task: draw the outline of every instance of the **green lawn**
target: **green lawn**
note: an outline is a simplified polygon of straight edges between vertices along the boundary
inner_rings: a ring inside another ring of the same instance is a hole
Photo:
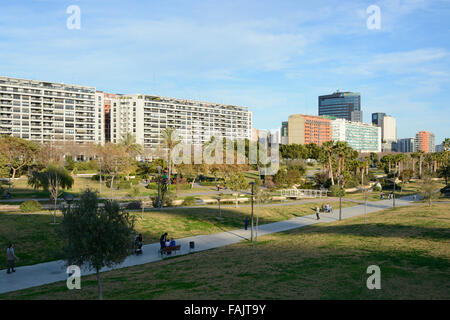
[[[149,264],[112,271],[102,274],[104,299],[302,299],[450,299],[450,204],[436,204],[430,208],[424,205],[391,209],[368,215],[366,224],[358,217],[331,223],[323,223],[307,227],[261,237],[256,251],[248,242],[169,259]],[[94,276],[82,277],[82,290],[67,290],[65,281],[2,295],[0,299],[97,299],[97,285]],[[369,265],[379,265],[381,272],[381,290],[368,290],[365,282],[369,276],[366,272]]]
[[[222,219],[220,219],[218,207],[209,206],[200,208],[169,209],[161,211],[145,211],[142,218],[141,210],[131,213],[137,217],[136,231],[143,234],[145,244],[159,241],[159,237],[163,232],[168,232],[170,237],[181,238],[195,235],[216,233],[243,227],[245,217],[250,217],[251,207],[223,207],[221,211]],[[53,211],[39,213],[27,214],[8,212],[0,212],[0,247],[6,247],[11,240],[15,243],[17,254],[20,258],[17,266],[34,264],[63,258],[60,251],[61,244],[56,231],[59,225],[53,225]],[[284,220],[313,213],[313,208],[322,203],[317,202],[285,206],[267,207],[255,207],[255,212],[259,217],[259,223],[262,224]],[[5,259],[0,259],[0,269],[4,269],[6,265]],[[344,202],[343,207],[356,205],[351,202]],[[57,222],[63,218],[58,211]]]

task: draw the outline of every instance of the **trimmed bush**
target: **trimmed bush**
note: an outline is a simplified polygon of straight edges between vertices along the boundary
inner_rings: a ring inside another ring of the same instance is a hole
[[[195,197],[191,196],[190,197],[186,197],[183,202],[183,205],[186,206],[191,206],[195,204]]]
[[[126,208],[127,209],[132,209],[130,210],[137,209],[141,209],[142,207],[142,202],[140,201],[135,201],[127,203]]]
[[[21,211],[25,212],[29,212],[38,211],[42,210],[42,206],[38,201],[32,200],[28,200],[24,202],[20,205],[20,207]]]
[[[145,187],[148,189],[154,190],[158,190],[158,184],[154,182],[150,183]],[[176,186],[172,184],[170,185],[169,186],[169,190],[175,190],[176,188]]]

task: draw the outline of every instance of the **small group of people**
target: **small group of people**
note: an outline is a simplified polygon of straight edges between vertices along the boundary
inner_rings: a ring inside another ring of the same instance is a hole
[[[160,238],[160,246],[161,246],[160,250],[162,250],[166,247],[174,247],[176,246],[176,242],[174,238],[168,238],[168,233],[164,233]],[[167,254],[170,254],[170,252],[167,252]]]
[[[143,243],[143,239],[142,234],[140,234],[135,237],[135,251],[136,255],[139,255],[143,253],[142,248]]]
[[[388,195],[388,199],[393,199],[394,197],[394,193],[392,192],[391,191]],[[385,198],[385,194],[384,192],[380,192],[380,199],[384,200]]]
[[[321,211],[324,212],[332,213],[332,205],[328,203],[326,204],[322,204],[322,206]]]

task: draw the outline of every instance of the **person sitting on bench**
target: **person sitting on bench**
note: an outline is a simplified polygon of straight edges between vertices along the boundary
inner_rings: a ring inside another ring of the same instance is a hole
[[[176,243],[174,239],[172,237],[169,245],[169,247],[175,247],[176,245]]]

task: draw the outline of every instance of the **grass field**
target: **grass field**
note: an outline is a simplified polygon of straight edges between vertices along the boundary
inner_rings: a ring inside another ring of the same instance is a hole
[[[260,238],[257,251],[247,242],[212,250],[169,259],[149,264],[112,271],[102,274],[104,299],[344,299],[450,299],[450,204],[436,204],[430,208],[424,205],[391,209],[369,215],[365,226],[360,217],[329,223],[323,223],[287,232],[269,235]],[[62,282],[1,295],[0,299],[97,299],[97,287],[95,276],[82,277],[82,289],[69,291]],[[379,265],[381,272],[381,290],[368,290],[365,282],[369,276],[366,272],[369,265]]]
[[[162,211],[148,211],[143,214],[139,211],[131,213],[136,216],[136,230],[143,234],[144,244],[158,242],[161,233],[168,232],[170,237],[179,238],[203,234],[209,234],[243,227],[245,217],[249,217],[251,212],[250,207],[223,207],[221,211],[222,219],[218,219],[220,211],[215,207],[169,209]],[[30,214],[12,213],[0,213],[0,247],[6,248],[10,240],[15,243],[17,254],[20,259],[16,266],[33,264],[60,259],[61,255],[60,249],[62,245],[56,231],[59,225],[52,225],[53,219],[53,212],[49,211],[45,213]],[[313,213],[313,208],[321,203],[315,202],[311,203],[284,206],[266,207],[255,207],[255,214],[258,214],[260,224],[275,222]],[[0,269],[4,269],[6,265],[5,259],[0,259]],[[343,207],[352,206],[356,203],[344,202]],[[62,220],[61,214],[57,214],[57,222]]]

